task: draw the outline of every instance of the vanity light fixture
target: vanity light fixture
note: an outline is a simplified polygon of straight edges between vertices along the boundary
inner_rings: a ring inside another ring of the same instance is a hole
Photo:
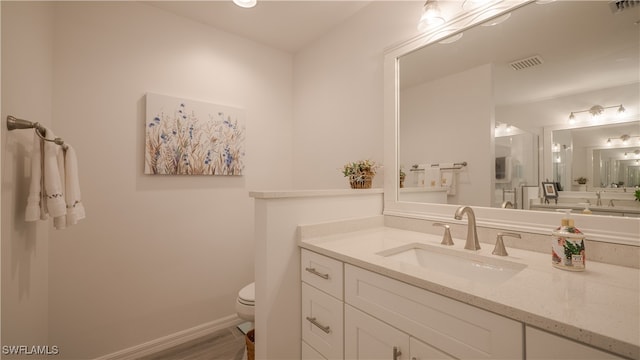
[[[588,109],[576,111],[572,111],[569,116],[569,122],[571,123],[575,122],[576,114],[586,112],[590,113],[592,118],[597,118],[602,117],[606,109],[617,108],[617,114],[620,115],[624,114],[625,110],[624,106],[621,103],[620,105],[604,106],[598,105],[596,104]]]
[[[251,8],[257,5],[257,0],[233,0],[233,3],[237,5],[238,6],[245,8]]]
[[[638,138],[638,139],[640,143],[640,135],[636,136],[628,135],[629,134],[624,134],[617,138],[608,138],[606,144],[608,146],[612,146],[613,144],[613,140],[620,141],[621,141],[622,145],[627,145],[629,144],[629,140],[633,138]],[[636,150],[637,152],[636,154],[640,153],[640,150]]]
[[[427,0],[424,5],[422,15],[419,21],[418,28],[421,32],[425,30],[430,26],[443,24],[445,21],[441,14],[441,11],[437,0]]]

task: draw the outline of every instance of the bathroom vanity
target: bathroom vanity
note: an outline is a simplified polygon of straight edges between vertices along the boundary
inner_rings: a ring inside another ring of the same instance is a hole
[[[357,228],[335,232],[329,224],[302,226],[300,230],[302,298],[302,359],[353,359],[502,358],[517,359],[548,358],[637,359],[640,355],[640,306],[638,269],[593,262],[587,263],[587,271],[579,273],[552,268],[549,254],[510,248],[506,257],[492,255],[493,245],[484,243],[479,251],[464,250],[464,239],[454,238],[454,246],[440,245],[443,236],[389,227],[380,220],[380,226]]]

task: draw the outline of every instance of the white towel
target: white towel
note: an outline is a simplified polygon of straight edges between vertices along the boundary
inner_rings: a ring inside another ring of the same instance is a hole
[[[43,174],[44,178],[44,189],[46,200],[46,204],[49,215],[55,218],[66,214],[66,206],[63,191],[63,187],[61,177],[60,167],[58,158],[62,150],[60,146],[51,141],[44,141],[44,159],[43,157],[44,168]],[[47,140],[54,140],[55,136],[51,130],[46,129],[46,135],[45,136]]]
[[[60,176],[60,187],[66,196],[65,179],[65,161],[64,148],[59,146],[57,147],[60,149],[56,152],[56,156],[57,168]],[[66,203],[63,197],[63,202],[65,206],[64,214],[56,216],[54,216],[53,223],[55,229],[62,229],[66,228],[67,220],[66,216],[67,212],[67,208]]]
[[[440,166],[441,172],[440,170],[441,176],[441,186],[447,188],[447,194],[452,196],[456,194],[456,174],[454,168],[454,163],[441,163]]]
[[[85,218],[85,210],[81,200],[81,195],[78,174],[77,157],[75,151],[71,146],[67,144],[67,148],[65,152],[65,159],[64,163],[65,167],[65,198],[67,210],[66,225],[74,225],[80,220]]]
[[[25,215],[25,221],[47,220],[47,213],[45,207],[46,203],[43,196],[44,194],[43,190],[42,175],[43,165],[42,161],[43,143],[44,142],[34,131],[34,136],[31,160],[31,180]]]
[[[427,167],[425,171],[426,175],[425,186],[429,188],[440,187],[441,185],[440,180],[441,176],[441,172],[439,168],[430,166],[428,167]]]

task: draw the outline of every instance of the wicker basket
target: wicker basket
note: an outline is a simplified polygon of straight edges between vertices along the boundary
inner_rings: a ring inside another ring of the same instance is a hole
[[[252,330],[248,331],[245,337],[245,339],[247,350],[247,360],[254,360],[255,358],[255,332],[253,328]]]
[[[350,180],[350,185],[352,189],[367,189],[371,188],[373,175],[364,175],[362,179],[356,180]]]

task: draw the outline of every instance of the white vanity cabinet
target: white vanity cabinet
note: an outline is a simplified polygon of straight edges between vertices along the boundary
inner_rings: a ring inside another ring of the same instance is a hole
[[[591,359],[595,360],[614,359],[624,359],[615,355],[604,352],[600,350],[544,331],[526,325],[526,359],[551,359],[555,360],[570,359]]]
[[[534,328],[517,321],[401,281],[401,277],[391,278],[302,248],[301,259],[302,287],[302,359],[420,360],[439,359],[623,359],[614,355],[581,343]]]
[[[343,323],[344,310],[343,295],[343,263],[334,259],[303,249],[301,253],[302,305],[302,359],[306,360],[317,359],[343,359],[344,328]]]
[[[411,347],[407,348],[410,336],[415,340],[416,348],[456,358],[493,359],[498,358],[523,359],[523,324],[504,317],[425,290],[357,267],[345,264],[345,301],[347,309],[351,306],[378,319],[389,327],[397,329],[405,334],[406,342],[395,344],[405,356],[397,359],[410,359]],[[352,338],[358,334],[353,328],[373,329],[370,325],[353,325],[348,311],[345,315],[345,357],[350,359],[348,350],[352,348],[352,341],[362,342],[361,338]],[[417,359],[425,357],[411,355]],[[385,359],[391,358],[387,354]],[[423,346],[418,346],[421,341]]]

